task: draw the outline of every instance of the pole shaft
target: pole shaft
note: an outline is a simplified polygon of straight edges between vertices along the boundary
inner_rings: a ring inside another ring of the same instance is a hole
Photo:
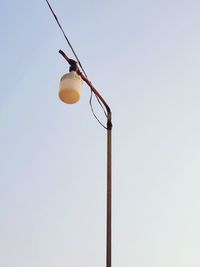
[[[107,138],[107,229],[106,248],[106,267],[111,267],[112,249],[112,135],[111,112],[109,112],[108,115],[108,119]]]

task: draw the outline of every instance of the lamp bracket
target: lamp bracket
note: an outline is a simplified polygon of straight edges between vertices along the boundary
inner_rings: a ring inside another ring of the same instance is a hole
[[[68,62],[70,66],[69,70],[70,72],[73,71],[78,72],[79,68],[78,69],[78,65],[76,61],[72,59],[69,59]]]

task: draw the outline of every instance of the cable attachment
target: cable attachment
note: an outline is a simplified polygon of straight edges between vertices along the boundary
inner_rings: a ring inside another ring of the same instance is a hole
[[[108,120],[107,123],[107,130],[112,130],[112,124],[111,120]]]
[[[108,112],[107,121],[107,130],[112,130],[112,115],[111,111]]]

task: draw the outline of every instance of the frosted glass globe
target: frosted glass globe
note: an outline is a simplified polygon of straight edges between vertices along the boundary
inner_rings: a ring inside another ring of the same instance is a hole
[[[75,71],[71,71],[71,72],[64,75],[62,77],[60,81],[59,96],[60,99],[64,102],[68,104],[73,104],[79,101],[80,99],[82,88],[83,82],[81,78]]]

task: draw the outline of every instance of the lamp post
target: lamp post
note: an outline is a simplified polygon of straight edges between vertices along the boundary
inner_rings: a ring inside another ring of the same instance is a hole
[[[112,241],[112,114],[110,108],[102,96],[82,72],[79,70],[77,62],[67,57],[65,53],[60,49],[59,52],[65,59],[69,63],[70,67],[70,73],[66,74],[61,78],[59,96],[62,101],[68,104],[72,104],[77,102],[80,98],[81,89],[83,81],[90,87],[93,92],[105,107],[107,114],[107,128],[106,126],[107,134],[107,204],[106,227],[106,267],[111,267],[111,263]]]

